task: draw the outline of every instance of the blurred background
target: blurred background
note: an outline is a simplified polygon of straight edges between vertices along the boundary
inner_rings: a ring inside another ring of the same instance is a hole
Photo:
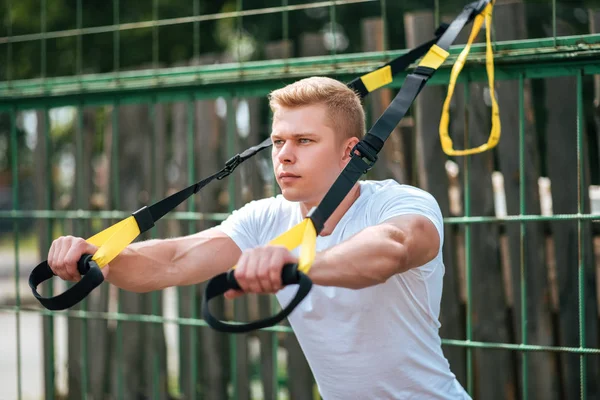
[[[0,7],[0,399],[318,399],[314,378],[288,325],[242,335],[224,335],[207,328],[200,315],[203,284],[140,295],[103,285],[80,304],[65,312],[47,312],[33,298],[26,281],[33,267],[46,258],[51,241],[62,235],[90,236],[138,210],[219,170],[231,156],[269,137],[271,119],[266,96],[272,90],[306,76],[325,75],[347,82],[432,38],[436,27],[460,14],[467,1],[357,0],[320,1],[298,0],[109,0],[5,0]],[[491,29],[495,56],[495,95],[499,103],[502,131],[499,145],[490,151],[467,157],[450,157],[441,150],[438,129],[452,64],[465,43],[472,25],[465,27],[445,63],[417,99],[386,144],[368,179],[392,179],[429,190],[439,202],[446,221],[444,256],[446,271],[440,319],[445,353],[457,377],[475,399],[549,399],[600,398],[599,300],[600,264],[600,1],[496,0],[492,27],[481,30],[452,98],[450,132],[456,149],[485,144],[491,127],[491,99],[485,68],[485,29]],[[277,194],[268,148],[239,167],[229,178],[212,183],[158,223],[143,239],[186,235],[218,224],[228,213],[251,200]],[[272,314],[279,307],[271,296],[247,296],[242,299],[218,303],[219,310],[232,319],[247,321]],[[383,112],[402,84],[402,78],[371,94],[364,102],[369,127]],[[57,281],[43,287],[45,295],[61,293],[68,285]]]

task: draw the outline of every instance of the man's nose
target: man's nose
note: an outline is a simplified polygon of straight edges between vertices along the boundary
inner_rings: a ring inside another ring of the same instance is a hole
[[[280,163],[290,163],[294,162],[295,159],[293,147],[293,144],[288,141],[280,148],[280,149],[277,156]]]

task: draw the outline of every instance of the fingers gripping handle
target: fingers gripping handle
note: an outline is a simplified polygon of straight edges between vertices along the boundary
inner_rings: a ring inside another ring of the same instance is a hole
[[[282,270],[282,284],[285,286],[292,284],[298,284],[299,286],[295,296],[291,302],[276,315],[258,321],[247,323],[228,323],[220,320],[211,314],[209,307],[210,300],[223,294],[231,289],[237,290],[241,289],[236,280],[234,274],[234,270],[218,275],[208,282],[204,293],[203,306],[203,316],[209,326],[218,331],[228,333],[243,333],[276,325],[290,314],[293,310],[308,294],[312,287],[312,282],[309,277],[297,269],[297,264],[285,264]]]
[[[54,277],[55,276],[46,260],[34,268],[29,277],[29,284],[36,299],[46,308],[50,310],[63,310],[72,307],[89,295],[89,293],[104,281],[104,277],[98,265],[92,259],[93,256],[89,254],[84,254],[78,262],[78,272],[82,275],[82,279],[63,293],[53,297],[44,297],[38,293],[37,288],[40,284]]]

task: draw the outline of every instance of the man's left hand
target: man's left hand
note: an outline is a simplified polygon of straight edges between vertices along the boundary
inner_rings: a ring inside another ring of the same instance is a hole
[[[298,259],[289,251],[285,247],[279,246],[263,246],[244,251],[240,257],[234,271],[234,275],[239,285],[244,291],[230,290],[225,293],[225,297],[229,299],[241,296],[245,293],[275,293],[282,288],[281,277],[281,273],[284,265],[290,263],[297,263]]]

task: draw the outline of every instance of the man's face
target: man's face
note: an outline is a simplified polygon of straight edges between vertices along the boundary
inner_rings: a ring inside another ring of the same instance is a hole
[[[291,108],[279,108],[276,112],[272,127],[272,157],[275,175],[284,197],[290,201],[308,203],[311,207],[317,205],[322,199],[348,162],[350,150],[359,139],[353,138],[342,141],[335,133],[326,115],[326,107],[320,104]]]

